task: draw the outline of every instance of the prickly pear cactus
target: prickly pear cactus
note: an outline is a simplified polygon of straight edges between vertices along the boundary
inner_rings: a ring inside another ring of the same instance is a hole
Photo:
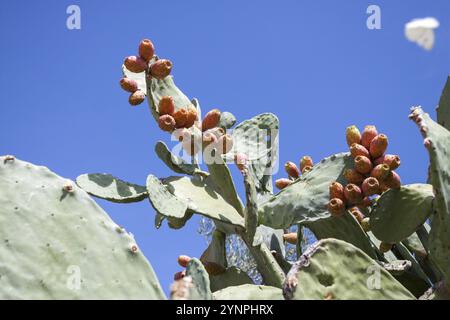
[[[0,247],[0,299],[165,299],[165,295],[151,266],[142,253],[132,236],[113,222],[107,214],[91,199],[87,193],[68,180],[62,178],[44,167],[34,165],[9,156],[0,158],[0,233],[2,237]]]
[[[213,299],[216,300],[283,300],[282,290],[281,289],[269,286],[246,284],[238,286],[231,286],[215,292],[213,294]]]

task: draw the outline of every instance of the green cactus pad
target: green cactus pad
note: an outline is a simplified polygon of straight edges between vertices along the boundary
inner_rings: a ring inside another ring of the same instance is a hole
[[[256,232],[253,241],[253,246],[257,246],[263,243],[265,243],[269,250],[273,250],[278,252],[283,258],[285,255],[285,248],[283,239],[284,229],[275,229],[268,227],[264,225],[259,225],[256,230]]]
[[[235,117],[232,113],[228,112],[221,112],[220,119],[218,126],[223,128],[225,129],[229,129],[233,127],[236,122],[236,118]]]
[[[335,239],[325,239],[319,241],[307,250],[294,265],[288,274],[283,289],[283,294],[286,299],[300,300],[305,299],[325,299],[336,300],[359,299],[377,300],[384,299],[414,299],[413,295],[375,261],[359,249],[349,243]]]
[[[450,130],[450,76],[449,76],[442,92],[437,110],[437,120],[440,125],[444,127],[448,130]]]
[[[253,282],[249,276],[243,271],[234,266],[230,266],[232,267],[227,268],[225,272],[221,274],[214,276],[210,276],[210,286],[213,293],[219,290],[232,286],[237,286],[245,284],[253,284]]]
[[[109,174],[104,174],[97,173],[93,174],[84,174],[77,177],[76,181],[77,185],[89,194],[95,197],[118,203],[125,203],[138,202],[144,200],[147,196],[147,190],[145,186],[130,183],[119,179]]]
[[[269,286],[258,285],[248,284],[236,286],[231,286],[213,293],[213,299],[216,300],[283,300],[282,290],[278,288]]]
[[[186,271],[186,276],[192,277],[193,286],[190,291],[189,298],[191,300],[212,300],[212,293],[211,293],[209,276],[203,265],[201,261],[196,258],[192,258],[189,262]]]
[[[15,159],[7,161],[5,157],[0,157],[0,232],[1,236],[0,255],[0,299],[164,299],[165,295],[150,264],[139,250],[132,236],[113,222],[109,216],[95,203],[89,195],[74,183],[60,177],[46,168]]]
[[[248,157],[249,163],[249,172],[254,178],[256,186],[258,192],[272,192],[272,169],[277,162],[278,152],[278,140],[279,120],[274,114],[268,113],[264,113],[238,124],[233,130],[233,150],[230,154],[243,153]],[[232,161],[234,159],[227,159]]]
[[[391,189],[383,193],[376,203],[371,213],[370,222],[371,230],[375,236],[383,242],[392,243],[397,243],[405,239],[415,232],[417,228],[421,226],[432,212],[432,205],[434,197],[432,186],[427,184],[412,184],[403,186],[399,189]]]
[[[222,231],[215,230],[212,235],[212,239],[207,248],[204,252],[200,258],[200,261],[204,264],[209,263],[213,263],[222,266],[225,270],[227,266],[226,250],[225,243],[226,237],[225,233],[221,232]]]
[[[285,188],[265,202],[260,205],[259,212],[260,223],[261,223],[276,229],[287,228],[293,224],[316,221],[316,220],[331,217],[326,207],[329,200],[329,186],[332,182],[337,181],[344,184],[343,171],[347,168],[353,167],[353,158],[347,153],[340,153],[324,159],[319,163],[315,165],[311,171],[303,175],[292,184]]]
[[[172,170],[177,173],[182,174],[192,175],[197,174],[202,174],[207,175],[207,173],[201,171],[197,164],[193,164],[187,163],[181,158],[177,156],[172,153],[164,142],[158,141],[155,147],[155,151],[159,158]]]

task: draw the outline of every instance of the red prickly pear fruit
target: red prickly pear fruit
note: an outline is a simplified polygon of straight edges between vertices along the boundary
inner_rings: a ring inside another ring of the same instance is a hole
[[[157,79],[163,79],[168,76],[171,72],[173,65],[171,61],[166,59],[161,59],[156,61],[150,65],[150,75]]]
[[[380,190],[381,191],[379,182],[376,178],[372,177],[369,177],[365,179],[362,184],[362,189],[364,196],[368,197],[376,194],[380,194]]]
[[[289,177],[296,179],[300,176],[300,171],[296,165],[296,164],[290,161],[287,161],[285,165],[285,170]]]
[[[334,198],[330,200],[328,204],[328,210],[332,216],[337,217],[338,217],[342,216],[345,212],[345,205],[343,201],[341,199],[337,198]]]
[[[386,164],[378,164],[380,165],[376,165],[372,170],[370,174],[372,178],[373,177],[376,178],[379,182],[383,181],[389,176],[391,171],[388,165]]]
[[[313,161],[311,157],[309,156],[303,156],[300,160],[300,170],[303,174],[304,172],[306,167],[313,167]]]
[[[350,151],[351,155],[355,158],[358,156],[370,157],[369,151],[363,146],[359,144],[355,143],[353,143],[350,147]]]
[[[234,161],[236,165],[240,171],[244,171],[247,166],[248,162],[248,156],[242,153],[237,153],[234,158]]]
[[[372,125],[368,125],[367,127],[366,125],[362,133],[361,140],[361,144],[368,150],[370,150],[370,145],[372,141],[378,134],[378,132],[375,126]]]
[[[120,81],[120,85],[122,89],[128,92],[133,93],[137,91],[138,89],[138,85],[136,81],[132,79],[128,78],[122,78]]]
[[[354,184],[349,184],[345,186],[344,191],[344,196],[346,200],[347,203],[350,204],[356,205],[360,203],[361,203],[363,198],[361,189],[356,185]]]
[[[193,105],[189,105],[187,108],[187,117],[185,125],[186,128],[189,128],[193,126],[198,117],[198,114],[197,110]]]
[[[205,148],[210,145],[213,144],[217,143],[217,138],[213,133],[209,132],[204,132],[202,135],[202,142],[203,148]]]
[[[130,71],[135,73],[139,73],[144,72],[147,68],[147,64],[144,59],[141,58],[136,56],[129,56],[124,60],[124,64],[126,68]]]
[[[233,139],[231,135],[227,134],[225,134],[218,139],[217,143],[218,149],[221,154],[225,154],[231,151],[231,150],[233,146]]]
[[[291,184],[293,183],[293,181],[289,179],[283,178],[279,178],[281,179],[277,179],[275,182],[276,187],[281,190],[285,188]]]
[[[355,169],[355,170],[362,174],[367,174],[371,172],[373,168],[373,167],[372,163],[370,159],[364,156],[358,156],[354,159]]]
[[[375,159],[382,156],[386,150],[388,145],[388,140],[387,136],[383,134],[379,134],[372,140],[370,145],[369,152],[373,159]]]
[[[393,246],[393,244],[382,242],[381,242],[379,246],[379,250],[383,253],[385,253],[391,250]]]
[[[348,183],[356,184],[357,185],[361,184],[364,180],[364,176],[360,173],[358,172],[354,169],[346,169],[343,174]]]
[[[139,53],[140,57],[146,61],[147,63],[151,60],[154,55],[155,50],[154,47],[153,43],[148,39],[144,39],[140,42],[139,47]]]
[[[202,131],[204,131],[217,127],[218,124],[220,120],[221,113],[219,109],[212,109],[214,110],[210,110],[205,116],[202,122]]]
[[[160,116],[168,114],[169,115],[173,115],[173,114],[175,110],[175,104],[173,98],[170,96],[165,96],[161,98],[158,105],[158,111]]]
[[[141,104],[145,99],[145,95],[143,91],[139,90],[137,90],[129,96],[129,104],[133,106],[135,106]]]
[[[171,132],[175,129],[175,121],[173,117],[167,114],[159,117],[158,122],[159,128],[164,131]]]
[[[391,172],[385,180],[384,182],[387,187],[389,188],[396,189],[400,189],[401,185],[401,179],[399,175],[394,171],[391,171]]]
[[[361,222],[365,217],[363,213],[361,212],[359,208],[355,206],[355,207],[350,208],[349,211],[357,220],[359,222]]]
[[[360,221],[360,224],[362,228],[365,232],[369,232],[371,230],[370,225],[370,218],[368,217],[366,217]]]
[[[312,170],[314,168],[311,166],[307,166],[303,168],[302,174],[304,174]]]
[[[184,271],[180,271],[174,274],[174,281],[176,281],[180,280],[186,276],[186,270],[182,270]]]
[[[187,120],[188,115],[188,111],[186,109],[182,108],[180,109],[179,109],[173,113],[173,117],[175,120],[176,124],[176,128],[181,128],[185,127]]]
[[[376,159],[374,162],[375,165],[384,164],[388,165],[391,170],[393,170],[397,169],[400,165],[401,163],[400,158],[398,155],[394,155],[386,154],[388,155],[384,155]]]
[[[380,189],[382,193],[386,192],[387,191],[390,189],[388,185],[384,182],[386,181],[380,181]]]
[[[354,125],[353,125],[346,128],[346,139],[348,146],[350,146],[354,143],[355,143],[359,144],[361,140],[361,134],[358,128]]]
[[[334,182],[330,184],[329,189],[329,195],[330,199],[337,198],[344,200],[344,189],[343,185],[338,182]]]
[[[188,264],[191,259],[189,256],[185,255],[180,255],[177,260],[179,265],[182,267],[186,268]]]
[[[283,240],[288,243],[293,244],[297,244],[297,240],[298,236],[296,232],[292,232],[292,233],[283,234]]]

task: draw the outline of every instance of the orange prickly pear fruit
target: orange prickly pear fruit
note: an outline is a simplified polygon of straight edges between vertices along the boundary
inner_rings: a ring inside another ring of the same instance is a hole
[[[346,200],[347,203],[350,204],[356,205],[362,202],[363,197],[361,189],[358,186],[354,184],[349,184],[345,186],[344,191],[344,196]]]
[[[350,151],[351,155],[355,158],[358,156],[364,156],[368,158],[370,157],[369,151],[363,146],[359,144],[355,143],[353,143],[350,147]]]
[[[389,166],[391,170],[393,170],[397,169],[400,165],[401,164],[400,157],[397,155],[396,155],[386,154],[388,155],[384,155],[378,158],[374,161],[375,165],[384,164],[388,165]]]
[[[345,212],[345,205],[343,201],[341,199],[337,198],[334,198],[330,200],[328,204],[328,210],[332,216],[337,217],[338,217],[342,216]]]
[[[154,55],[155,50],[154,47],[153,43],[148,39],[144,39],[140,42],[139,47],[139,53],[140,57],[148,63],[152,58]]]
[[[189,128],[194,125],[198,117],[198,113],[196,108],[192,105],[189,105],[187,108],[187,118],[185,123],[185,127],[188,128]]]
[[[355,143],[359,144],[361,140],[361,134],[358,128],[354,125],[353,125],[346,128],[346,139],[348,146],[350,146],[354,143]]]
[[[357,156],[354,160],[355,167],[356,171],[357,171],[362,174],[366,174],[370,173],[373,167],[370,159],[364,156]]]
[[[285,170],[289,176],[290,177],[296,179],[300,176],[300,171],[296,165],[296,164],[290,161],[287,161],[285,165]]]
[[[173,65],[171,61],[166,59],[161,59],[156,61],[150,65],[150,75],[157,79],[163,79],[168,76],[171,72]]]
[[[361,222],[365,217],[363,213],[361,212],[359,208],[355,206],[355,207],[350,208],[349,211],[358,221],[359,222]]]
[[[306,167],[308,167],[312,168],[313,166],[313,161],[311,157],[309,156],[303,156],[300,160],[300,170],[303,174],[304,172]]]
[[[217,138],[213,133],[209,132],[204,132],[202,135],[202,142],[203,148],[207,148],[206,147],[217,142]]]
[[[360,173],[354,169],[346,169],[343,174],[345,179],[350,183],[358,185],[362,183],[364,180],[364,176]]]
[[[139,90],[137,90],[129,96],[129,104],[133,106],[135,106],[141,104],[145,99],[145,95],[143,91]]]
[[[289,179],[283,178],[279,178],[281,179],[277,179],[275,182],[276,187],[281,190],[293,183],[293,181]]]
[[[136,56],[129,56],[124,60],[124,64],[126,68],[130,71],[135,73],[139,73],[144,72],[147,68],[147,64],[144,59],[141,58]]]
[[[165,96],[161,98],[158,105],[158,111],[160,116],[168,114],[169,115],[173,115],[175,108],[175,106],[173,98],[170,96]]]
[[[292,244],[297,244],[297,239],[298,237],[296,232],[291,232],[293,233],[288,233],[283,235],[283,238],[285,242]]]
[[[395,189],[399,189],[401,186],[401,179],[399,175],[394,171],[391,171],[391,172],[388,176],[384,181],[385,185],[389,188]]]
[[[122,78],[120,81],[120,85],[122,89],[128,92],[133,93],[137,91],[138,89],[138,85],[136,81],[132,79],[128,78]]]
[[[179,109],[173,113],[173,117],[175,120],[176,124],[176,128],[184,128],[186,124],[188,115],[188,114],[187,110],[183,108],[180,109]]]
[[[167,114],[159,117],[158,122],[159,128],[164,131],[171,132],[175,129],[175,121],[173,117]]]
[[[191,259],[189,256],[185,255],[180,255],[177,260],[179,265],[182,267],[186,268],[188,264]]]
[[[329,187],[329,191],[330,199],[337,198],[338,198],[344,201],[344,189],[343,185],[338,182],[332,182]]]
[[[212,109],[214,110],[210,110],[205,116],[202,122],[202,131],[204,131],[217,127],[218,123],[219,124],[221,113],[219,109]]]
[[[364,130],[363,130],[361,138],[361,144],[368,150],[370,149],[370,145],[372,141],[378,134],[378,132],[375,126],[371,125],[367,125],[369,126],[365,126]]]
[[[380,194],[381,192],[379,181],[375,178],[373,177],[369,177],[365,179],[362,184],[362,190],[365,197],[371,196],[376,194]]]
[[[388,145],[388,140],[387,136],[383,134],[379,134],[371,141],[369,151],[372,158],[375,159],[382,156],[386,150]]]
[[[391,171],[388,165],[384,164],[379,164],[373,168],[370,175],[378,180],[379,182],[384,180],[389,176]]]

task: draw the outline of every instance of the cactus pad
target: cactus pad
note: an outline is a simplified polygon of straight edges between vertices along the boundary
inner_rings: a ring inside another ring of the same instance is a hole
[[[235,286],[231,286],[213,293],[213,299],[216,300],[283,300],[283,297],[281,289],[275,287],[259,285],[245,284],[243,285]]]

